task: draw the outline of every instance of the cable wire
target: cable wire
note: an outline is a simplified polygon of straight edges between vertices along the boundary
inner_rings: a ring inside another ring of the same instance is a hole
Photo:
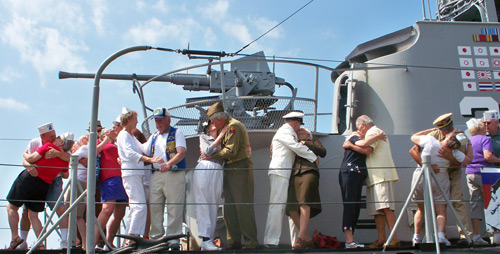
[[[231,55],[235,55],[237,54],[243,50],[248,47],[255,42],[263,37],[276,28],[285,22],[293,16],[303,9],[308,5],[314,1],[315,0],[310,0],[310,1],[293,13],[286,18],[282,21],[276,25],[260,36],[256,39],[246,45],[242,48],[236,52]]]

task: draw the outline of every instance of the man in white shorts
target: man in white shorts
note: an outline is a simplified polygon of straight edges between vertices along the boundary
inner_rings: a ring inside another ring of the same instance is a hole
[[[397,173],[392,157],[389,141],[387,139],[376,141],[370,145],[371,151],[367,156],[366,160],[368,175],[366,179],[366,191],[367,213],[374,216],[378,235],[378,239],[367,247],[373,248],[382,248],[386,240],[385,225],[387,225],[390,233],[393,230],[396,219],[394,212],[395,208],[394,197],[394,190],[393,183],[399,179]],[[365,136],[365,139],[357,141],[355,145],[367,147],[366,139],[383,131],[375,126],[372,119],[366,115],[362,115],[356,119],[356,127],[358,131]],[[389,246],[394,247],[400,246],[399,240],[394,236]]]

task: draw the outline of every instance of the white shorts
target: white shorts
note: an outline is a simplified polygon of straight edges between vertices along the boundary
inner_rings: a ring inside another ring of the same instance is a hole
[[[388,182],[383,182],[375,184],[366,188],[367,213],[372,216],[377,215],[381,215],[385,214],[380,210],[388,208],[391,210],[395,210],[394,195],[394,181],[386,181]]]

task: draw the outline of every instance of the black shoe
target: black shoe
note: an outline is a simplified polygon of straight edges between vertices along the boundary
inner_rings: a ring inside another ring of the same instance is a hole
[[[468,239],[462,238],[457,241],[457,245],[462,246],[469,246],[469,244],[467,240]]]
[[[171,250],[180,250],[180,244],[176,241],[170,241],[169,240],[168,245]]]

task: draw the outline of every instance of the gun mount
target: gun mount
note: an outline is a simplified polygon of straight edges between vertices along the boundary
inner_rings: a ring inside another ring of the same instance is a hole
[[[267,60],[263,51],[231,61],[223,61],[213,62],[214,58],[208,58],[209,63],[187,67],[159,75],[117,74],[102,74],[101,79],[122,80],[133,80],[133,88],[138,94],[143,107],[143,111],[146,118],[142,125],[146,137],[150,133],[149,126],[154,126],[146,110],[153,111],[147,107],[143,95],[143,87],[152,82],[166,82],[183,86],[183,90],[194,91],[207,91],[220,95],[186,99],[186,104],[168,109],[172,115],[172,124],[183,129],[186,135],[198,134],[202,131],[201,124],[207,120],[206,109],[216,101],[223,101],[226,111],[232,116],[244,123],[248,129],[257,131],[262,130],[277,129],[283,122],[282,116],[296,108],[300,108],[306,115],[304,120],[308,128],[315,130],[317,106],[317,99],[296,98],[297,89],[283,79],[275,76],[268,66],[268,62],[280,62],[311,66],[329,70],[334,69],[314,64],[284,60]],[[94,79],[96,74],[91,73],[70,73],[60,71],[59,79],[75,78]],[[291,97],[279,97],[273,96],[276,86],[287,86],[291,91]],[[206,68],[206,74],[195,74],[179,73],[183,71],[200,68]],[[225,64],[230,64],[230,70],[224,70]],[[220,67],[219,71],[212,67]],[[141,85],[138,81],[145,81]]]
[[[259,52],[252,55],[246,56],[231,62],[231,66],[230,70],[226,70],[218,71],[211,68],[214,65],[208,64],[207,74],[183,74],[159,75],[113,74],[103,74],[101,79],[124,80],[152,81],[161,82],[168,82],[177,85],[182,85],[184,90],[193,91],[208,91],[212,93],[222,93],[224,88],[226,97],[257,95],[264,96],[274,95],[275,89],[275,85],[287,85],[284,79],[277,77],[271,72],[267,63],[263,52]],[[74,78],[82,78],[93,79],[96,74],[88,73],[70,73],[61,71],[59,74],[59,79]]]

